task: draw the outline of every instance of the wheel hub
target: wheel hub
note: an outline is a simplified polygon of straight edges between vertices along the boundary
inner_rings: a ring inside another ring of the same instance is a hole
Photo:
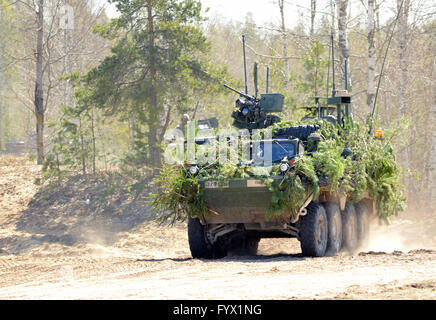
[[[319,226],[318,230],[317,239],[318,244],[321,244],[323,240],[322,238],[324,233],[325,227],[325,221],[323,217],[321,215],[319,222]]]

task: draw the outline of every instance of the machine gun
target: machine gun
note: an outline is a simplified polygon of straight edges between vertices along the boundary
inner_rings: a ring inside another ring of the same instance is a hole
[[[248,95],[226,85],[223,86],[237,93],[241,96],[235,103],[236,108],[231,115],[234,120],[233,125],[234,126],[239,129],[246,129],[250,130],[255,129],[263,129],[281,121],[280,117],[274,115],[270,115],[267,113],[280,112],[283,110],[284,95],[276,93],[270,94],[262,94],[260,98]]]
[[[245,36],[242,36],[243,44],[244,67],[245,83],[245,93],[237,90],[225,84],[223,85],[227,88],[240,95],[240,98],[235,102],[236,109],[232,112],[233,126],[239,129],[246,129],[250,130],[257,129],[264,129],[272,125],[281,121],[280,117],[267,113],[282,112],[283,108],[284,98],[283,94],[273,93],[269,93],[261,94],[260,98],[257,97],[258,93],[258,66],[255,62],[254,69],[255,96],[248,95],[245,46]],[[267,73],[267,85],[266,92],[268,92],[269,74],[269,67]]]

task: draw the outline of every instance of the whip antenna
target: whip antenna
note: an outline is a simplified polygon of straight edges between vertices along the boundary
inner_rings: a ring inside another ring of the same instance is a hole
[[[368,120],[372,119],[372,121],[369,121],[370,129],[370,133],[372,129],[372,124],[374,120],[374,115],[375,113],[377,100],[383,74],[385,64],[391,41],[392,40],[396,25],[403,8],[404,0],[402,0],[401,4],[396,17],[389,40],[387,46],[382,65],[381,71],[379,76],[377,88],[372,111],[370,118]]]

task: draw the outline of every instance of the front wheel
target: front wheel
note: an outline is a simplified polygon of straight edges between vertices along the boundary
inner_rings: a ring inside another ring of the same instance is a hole
[[[206,234],[205,226],[201,224],[200,220],[197,218],[188,218],[188,238],[191,254],[194,259],[209,259],[220,258],[224,257],[227,253],[224,247],[219,244],[220,243],[213,244],[208,241]]]
[[[320,257],[324,256],[327,248],[328,228],[327,216],[324,208],[322,205],[311,202],[307,208],[307,214],[301,218],[301,225],[299,233],[299,238],[303,256]]]

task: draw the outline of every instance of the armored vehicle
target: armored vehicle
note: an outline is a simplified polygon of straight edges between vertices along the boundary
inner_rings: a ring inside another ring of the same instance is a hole
[[[368,241],[369,223],[370,215],[375,213],[374,201],[366,193],[361,201],[353,204],[351,195],[329,190],[320,178],[319,182],[320,190],[315,200],[310,186],[306,184],[306,200],[298,209],[297,215],[290,216],[282,215],[271,219],[267,219],[267,209],[271,201],[272,191],[254,176],[245,178],[231,179],[223,183],[217,180],[199,180],[207,206],[215,213],[196,218],[188,218],[188,233],[191,252],[194,258],[216,258],[223,257],[230,251],[256,255],[258,244],[261,238],[296,238],[301,242],[302,255],[320,257],[326,255],[336,255],[342,248],[352,252]],[[279,185],[287,171],[293,170],[293,161],[308,150],[312,143],[324,138],[317,133],[322,125],[305,124],[303,120],[302,125],[282,128],[269,140],[257,144],[257,150],[251,145],[253,159],[250,165],[254,166],[263,164],[256,161],[256,156],[263,151],[263,143],[270,142],[272,164],[280,165],[280,172],[269,176]],[[236,101],[237,108],[233,115],[237,127],[256,128],[263,128],[280,120],[267,114],[272,111],[279,111],[283,98],[277,95],[264,95],[258,100],[252,97]],[[309,108],[312,115],[303,119],[310,120],[314,116],[324,121],[340,126],[343,121],[342,117],[347,115],[350,96],[341,92],[334,97],[329,98],[326,105]],[[258,116],[253,116],[250,120],[245,117],[258,111]],[[189,163],[187,167],[194,168],[195,164]],[[274,101],[268,104],[264,101]]]
[[[222,258],[230,251],[246,254],[256,254],[260,238],[296,238],[301,242],[302,255],[318,257],[335,255],[342,250],[353,252],[368,242],[370,216],[375,215],[376,207],[373,200],[366,191],[359,203],[353,200],[352,195],[328,188],[321,176],[319,182],[319,191],[315,197],[311,186],[305,182],[305,200],[297,209],[294,215],[281,214],[272,218],[268,218],[267,211],[272,199],[273,193],[263,182],[254,176],[224,181],[198,178],[207,207],[214,213],[188,219],[188,235],[191,252],[194,258]],[[324,123],[330,123],[335,126],[344,128],[344,122],[350,115],[351,96],[345,91],[333,91],[332,96],[327,98],[321,103],[321,98],[315,98],[315,106],[307,107],[308,115],[302,119],[301,125],[281,128],[268,140],[250,144],[251,161],[249,165],[254,167],[264,165],[263,161],[256,161],[257,156],[262,156],[266,142],[271,144],[271,165],[279,165],[280,171],[271,173],[270,177],[276,184],[280,184],[287,172],[294,170],[294,162],[301,155],[316,152],[316,143],[325,138],[319,132]],[[250,130],[267,128],[282,121],[272,113],[283,111],[284,95],[267,93],[257,97],[257,68],[255,64],[255,81],[256,93],[254,97],[247,94],[247,85],[244,93],[225,85],[239,95],[232,117],[236,128]],[[199,169],[196,163],[185,163],[191,174],[195,175]],[[352,156],[352,150],[344,150],[343,157]],[[205,139],[201,139],[196,143],[204,143]],[[318,124],[310,122],[316,118]],[[313,124],[304,124],[306,120]]]

